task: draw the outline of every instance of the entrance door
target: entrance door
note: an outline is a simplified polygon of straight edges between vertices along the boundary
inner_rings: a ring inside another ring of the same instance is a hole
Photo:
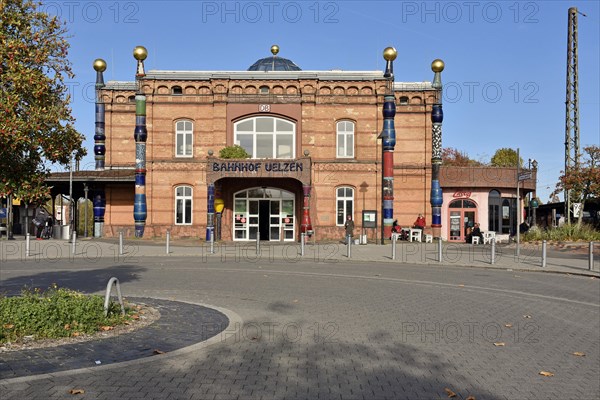
[[[455,200],[450,203],[449,208],[449,241],[463,242],[466,241],[467,229],[469,228],[473,228],[477,215],[476,204],[470,200]]]
[[[266,240],[266,241],[270,240],[270,228],[269,224],[270,220],[270,206],[271,200],[259,200],[259,224],[258,228],[260,233],[260,240]]]
[[[272,188],[255,188],[239,192],[234,195],[234,209],[233,218],[234,240],[255,240],[260,233],[260,240],[279,241],[293,241],[295,237],[295,195],[288,191]]]

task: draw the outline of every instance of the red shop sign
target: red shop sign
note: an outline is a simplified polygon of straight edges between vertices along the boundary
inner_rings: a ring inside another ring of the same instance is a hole
[[[453,196],[455,198],[470,198],[472,193],[473,192],[467,191],[456,191]]]

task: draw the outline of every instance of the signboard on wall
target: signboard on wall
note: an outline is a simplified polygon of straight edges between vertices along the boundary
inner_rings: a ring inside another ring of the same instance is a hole
[[[377,211],[375,210],[363,210],[362,213],[362,224],[364,228],[377,228]]]

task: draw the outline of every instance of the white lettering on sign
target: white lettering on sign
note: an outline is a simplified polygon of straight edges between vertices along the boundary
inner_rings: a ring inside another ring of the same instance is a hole
[[[270,104],[260,104],[259,107],[259,112],[270,112]]]

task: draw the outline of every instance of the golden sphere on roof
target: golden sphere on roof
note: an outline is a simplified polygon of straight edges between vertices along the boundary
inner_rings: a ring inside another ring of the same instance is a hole
[[[432,71],[438,73],[436,72],[441,72],[443,71],[445,66],[444,62],[440,59],[437,59],[432,62],[431,67]]]
[[[134,49],[133,54],[134,58],[139,61],[140,60],[144,61],[147,57],[148,53],[146,48],[142,46],[138,46]]]
[[[271,52],[274,56],[278,54],[279,52],[279,47],[278,45],[275,45],[271,46]]]
[[[387,61],[393,61],[396,59],[397,55],[397,50],[393,47],[387,47],[386,49],[385,47],[383,54],[383,58]]]
[[[96,59],[93,64],[93,67],[95,71],[99,72],[103,72],[105,71],[107,66],[106,62],[102,59]]]

